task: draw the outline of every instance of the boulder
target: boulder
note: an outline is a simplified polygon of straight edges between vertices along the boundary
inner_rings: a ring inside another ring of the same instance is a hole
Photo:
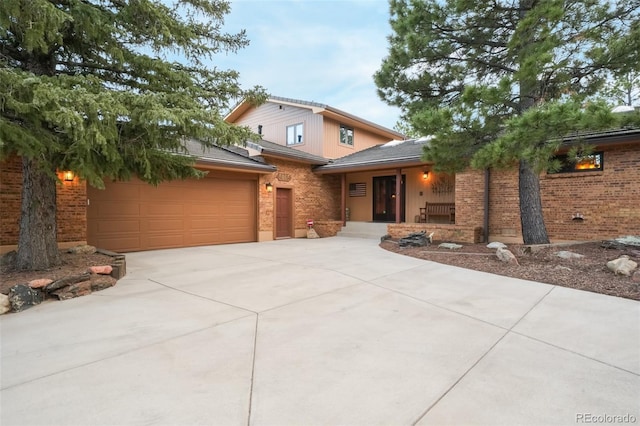
[[[569,251],[559,251],[555,253],[555,255],[563,259],[579,259],[584,257],[584,255],[583,255]]]
[[[458,244],[452,243],[442,243],[437,247],[442,248],[444,248],[452,250],[459,249],[463,247],[463,246]]]
[[[89,280],[90,274],[88,272],[78,275],[69,276],[55,281],[48,285],[44,287],[44,292],[53,292],[66,286],[76,283]]]
[[[44,278],[40,278],[42,279],[37,279],[29,281],[28,285],[32,288],[41,288],[53,282],[53,280]]]
[[[491,249],[506,248],[508,246],[501,242],[490,242],[486,247]]]
[[[114,268],[110,265],[103,265],[101,266],[92,266],[88,268],[88,271],[93,274],[110,275],[113,269]]]
[[[36,289],[32,289],[26,284],[18,284],[10,288],[8,297],[12,310],[16,312],[19,312],[27,309],[42,302],[44,298],[42,292]]]
[[[427,236],[425,230],[417,233],[412,233],[405,237],[399,240],[398,245],[401,247],[421,247],[429,245],[429,237]]]
[[[75,246],[68,249],[67,252],[71,253],[80,254],[92,254],[96,252],[97,251],[96,247],[89,245],[77,245],[79,246]]]
[[[0,293],[0,315],[8,312],[11,311],[11,305],[8,296]]]
[[[631,276],[632,272],[637,268],[638,264],[630,259],[627,255],[623,255],[617,259],[607,262],[607,266],[614,274],[619,275]]]
[[[497,249],[496,254],[498,258],[499,259],[503,262],[511,264],[519,265],[519,263],[517,259],[513,253],[507,249],[501,247]]]
[[[112,277],[103,275],[94,276],[90,279],[85,281],[77,282],[61,288],[53,292],[52,295],[56,297],[60,300],[66,300],[82,296],[114,286],[116,284],[117,280]]]

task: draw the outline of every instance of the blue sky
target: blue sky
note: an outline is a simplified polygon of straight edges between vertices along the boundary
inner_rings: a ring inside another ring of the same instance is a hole
[[[240,71],[240,83],[244,89],[260,84],[272,95],[323,103],[392,129],[399,118],[399,110],[386,104],[378,97],[372,76],[379,67],[388,50],[387,36],[391,33],[387,0],[231,0],[232,12],[225,17],[224,31],[234,33],[241,29],[246,30],[250,45],[234,54],[221,54],[216,57],[215,65],[221,68]]]

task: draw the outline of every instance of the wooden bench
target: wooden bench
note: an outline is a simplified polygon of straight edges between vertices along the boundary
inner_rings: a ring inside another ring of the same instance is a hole
[[[434,216],[447,217],[450,223],[455,223],[455,203],[432,203],[426,202],[424,208],[420,208],[420,222],[429,222],[430,217]]]

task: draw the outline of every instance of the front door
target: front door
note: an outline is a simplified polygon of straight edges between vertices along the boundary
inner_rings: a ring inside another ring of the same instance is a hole
[[[293,237],[292,202],[292,190],[287,188],[276,188],[276,209],[275,213],[276,217],[276,238],[288,238]]]
[[[373,221],[378,222],[395,222],[396,218],[396,176],[391,176],[373,177]],[[405,175],[402,176],[400,199],[401,215],[401,222],[405,222]]]

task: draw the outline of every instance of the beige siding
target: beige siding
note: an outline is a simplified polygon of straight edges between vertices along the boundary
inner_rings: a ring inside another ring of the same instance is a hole
[[[449,202],[453,203],[455,200],[455,190],[448,193],[440,193],[434,192],[434,185],[441,179],[450,178],[453,182],[453,177],[440,173],[430,172],[427,180],[423,179],[423,174],[424,168],[411,168],[402,170],[406,180],[405,199],[406,211],[405,209],[406,222],[415,222],[420,208],[425,206],[425,202]],[[350,197],[347,190],[347,200],[346,206],[350,211],[350,221],[372,221],[373,200],[372,187],[373,177],[380,176],[390,176],[395,174],[395,170],[387,170],[385,171],[355,173],[347,175],[347,189],[350,183],[366,183],[366,196],[362,197]]]
[[[275,103],[267,103],[257,108],[252,108],[235,122],[236,124],[250,127],[253,131],[258,132],[258,126],[262,125],[262,131],[263,139],[275,143],[286,145],[286,127],[292,125],[303,123],[303,143],[292,147],[301,151],[320,156],[322,156],[322,117],[305,108],[301,108],[289,105],[282,105]]]
[[[371,147],[377,145],[389,142],[389,139],[372,133],[356,126],[347,125],[354,129],[354,145],[353,147],[340,144],[339,128],[342,123],[331,119],[325,118],[324,123],[324,150],[322,154],[325,158],[334,159],[342,157]]]

